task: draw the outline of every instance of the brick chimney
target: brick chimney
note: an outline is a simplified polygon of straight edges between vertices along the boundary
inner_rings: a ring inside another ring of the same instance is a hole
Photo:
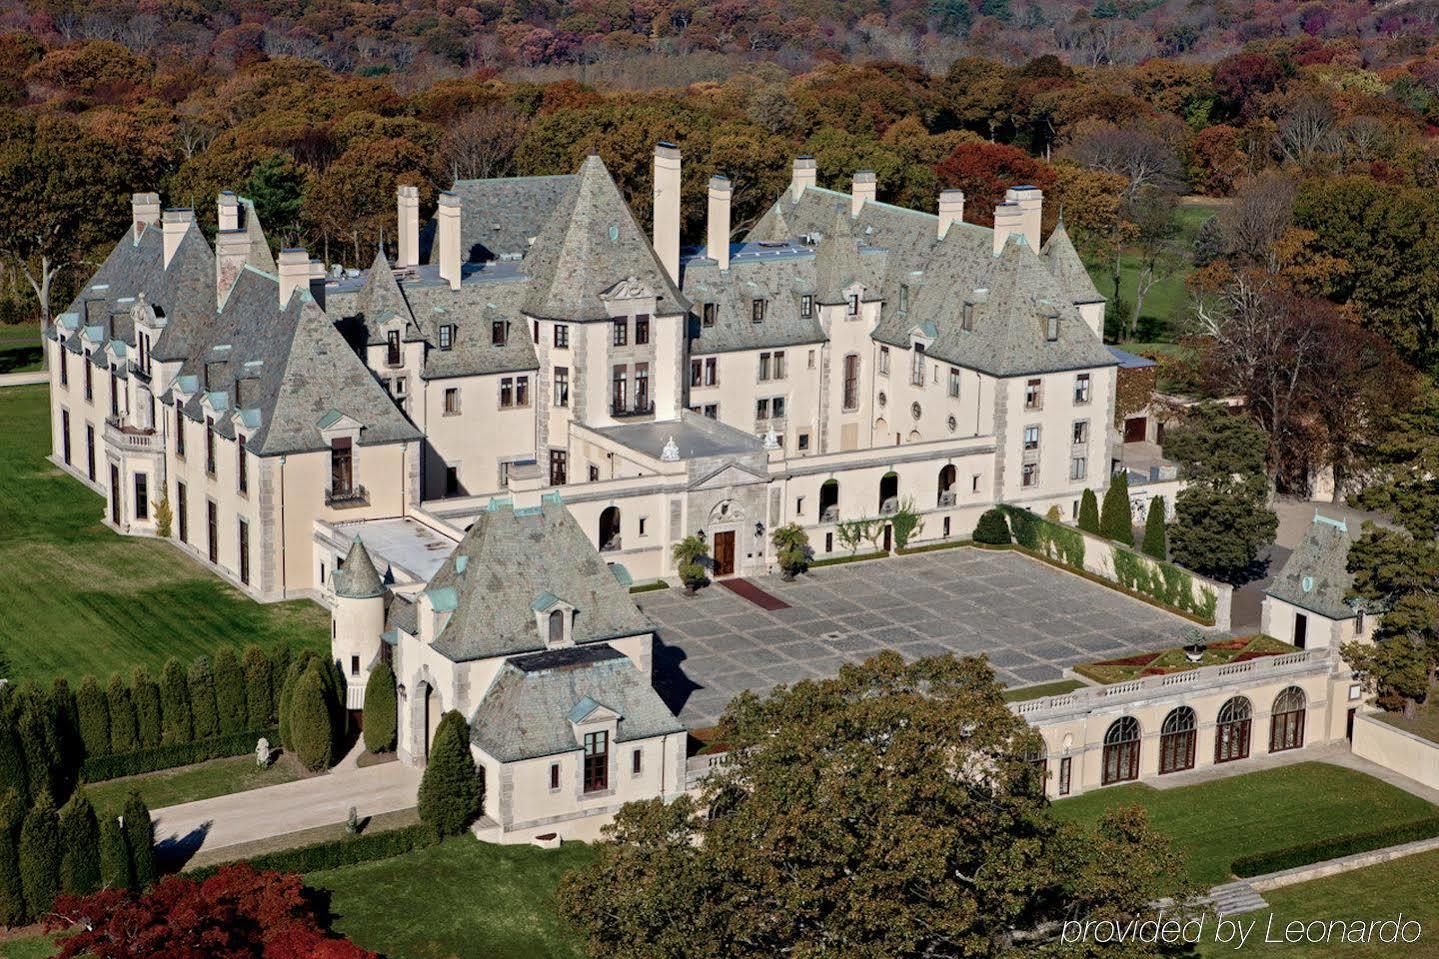
[[[709,180],[708,197],[707,239],[706,248],[709,258],[715,260],[720,270],[728,270],[730,260],[730,247],[732,188],[731,182],[726,176],[716,175]]]
[[[158,224],[161,219],[161,208],[159,195],[155,193],[134,193],[132,197],[132,242],[137,245],[144,228]]]
[[[397,188],[397,214],[398,246],[396,266],[401,269],[416,267],[419,263],[419,192],[417,187],[402,185]]]
[[[281,249],[278,261],[278,283],[279,305],[282,310],[288,305],[295,290],[308,290],[311,274],[310,259],[306,250],[294,248]]]
[[[877,176],[873,170],[861,170],[854,175],[852,187],[851,217],[858,217],[865,202],[874,202],[877,198]]]
[[[939,220],[938,225],[938,238],[943,239],[952,223],[963,221],[965,198],[964,191],[957,189],[941,190],[938,201]]]
[[[815,159],[810,156],[800,156],[794,160],[792,165],[791,200],[796,202],[807,187],[817,186],[817,165]]]
[[[681,184],[681,150],[670,142],[661,142],[654,147],[653,166],[653,227],[652,232],[654,251],[673,283],[679,283],[679,269]]]
[[[440,278],[447,280],[452,290],[458,291],[461,284],[461,200],[455,193],[446,191],[439,195],[437,214],[437,242],[439,253]]]
[[[162,219],[163,253],[163,264],[167,269],[183,237],[195,220],[192,208],[172,208],[164,211]]]
[[[1037,253],[1041,247],[1041,229],[1043,194],[1041,189],[1032,186],[1022,185],[1011,188],[1006,191],[1006,201],[1013,202],[1019,206],[1021,213],[1021,229],[1030,248]]]

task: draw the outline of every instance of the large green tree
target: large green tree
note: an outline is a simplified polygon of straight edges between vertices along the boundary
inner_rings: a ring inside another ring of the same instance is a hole
[[[1382,528],[1367,523],[1363,533],[1351,546],[1347,562],[1354,579],[1355,600],[1380,616],[1374,647],[1354,642],[1343,646],[1344,657],[1356,668],[1364,672],[1382,706],[1412,714],[1416,704],[1426,699],[1433,686],[1435,670],[1439,665],[1439,541],[1416,537],[1406,531]]]
[[[137,719],[137,732],[140,746],[144,748],[153,748],[161,744],[162,732],[161,699],[159,687],[148,670],[142,666],[137,666],[133,673],[132,686],[132,693]]]
[[[363,709],[363,735],[366,749],[372,753],[389,752],[395,749],[397,730],[397,690],[395,674],[388,663],[381,661],[372,669],[366,685]]]
[[[1028,724],[1007,708],[990,667],[979,658],[942,657],[909,663],[889,651],[861,665],[845,665],[836,679],[803,682],[762,699],[744,692],[728,706],[720,726],[732,760],[705,783],[700,798],[630,803],[621,810],[594,863],[565,878],[559,894],[561,911],[586,933],[594,959],[702,959],[788,955],[989,957],[1006,952],[1058,956],[1061,921],[1148,916],[1163,895],[1189,901],[1182,863],[1136,807],[1119,808],[1094,829],[1060,821],[1052,814],[1030,754],[1040,743]],[[1112,955],[1149,955],[1139,949]]]
[[[81,787],[60,811],[59,824],[61,845],[60,890],[67,895],[87,895],[100,888],[101,878],[99,823],[94,808]]]
[[[332,709],[321,666],[317,661],[311,663],[296,680],[290,695],[288,724],[290,739],[283,744],[293,751],[302,764],[310,770],[326,769],[333,763],[337,734],[333,721]]]
[[[483,799],[475,763],[470,748],[470,732],[468,724],[461,713],[452,709],[443,716],[435,733],[428,762],[419,788],[418,809],[421,819],[442,835],[459,835],[481,814]]]
[[[194,740],[193,716],[186,668],[173,656],[165,664],[162,670],[160,682],[162,727],[162,742],[167,745],[188,743]]]
[[[111,727],[108,701],[97,680],[92,676],[88,676],[82,681],[76,696],[79,733],[87,756],[105,756],[111,752]]]
[[[142,890],[149,887],[158,877],[154,854],[154,826],[148,807],[138,792],[133,790],[128,795],[124,808],[122,832],[129,859],[129,874],[136,888]]]
[[[187,686],[191,708],[194,736],[196,740],[211,738],[219,733],[215,674],[209,656],[199,656],[190,665],[187,676]]]
[[[58,817],[50,793],[42,791],[31,809],[26,815],[20,832],[19,855],[20,872],[27,910],[32,917],[40,917],[48,912],[59,890],[61,851]]]
[[[236,652],[233,647],[226,646],[216,653],[214,666],[216,703],[219,731],[223,734],[239,733],[251,728],[247,716],[245,678]]]
[[[1128,475],[1126,471],[1120,471],[1113,476],[1103,499],[1100,523],[1100,533],[1105,537],[1131,547],[1134,542],[1132,509],[1129,500]]]
[[[114,753],[121,754],[131,752],[138,748],[139,744],[135,706],[131,692],[120,675],[112,675],[106,690],[107,712],[110,724],[110,744]]]

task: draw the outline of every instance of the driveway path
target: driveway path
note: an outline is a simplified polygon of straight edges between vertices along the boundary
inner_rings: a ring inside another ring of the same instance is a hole
[[[353,805],[361,818],[415,806],[422,769],[397,762],[390,762],[361,769],[342,769],[307,779],[153,810],[157,843],[174,842],[191,855],[203,848],[206,852],[316,827],[345,822]]]
[[[0,387],[10,386],[33,385],[47,383],[49,378],[45,371],[40,371],[0,374]]]

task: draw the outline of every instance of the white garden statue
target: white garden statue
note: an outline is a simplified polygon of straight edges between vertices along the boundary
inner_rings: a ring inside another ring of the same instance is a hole
[[[257,766],[260,768],[266,768],[271,764],[273,757],[273,752],[267,738],[262,737],[258,740],[255,752]]]

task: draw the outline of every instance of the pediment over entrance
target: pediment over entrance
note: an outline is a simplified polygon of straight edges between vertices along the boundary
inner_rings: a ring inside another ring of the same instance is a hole
[[[689,485],[688,489],[692,491],[711,490],[768,483],[769,477],[746,468],[735,462],[725,464]]]

